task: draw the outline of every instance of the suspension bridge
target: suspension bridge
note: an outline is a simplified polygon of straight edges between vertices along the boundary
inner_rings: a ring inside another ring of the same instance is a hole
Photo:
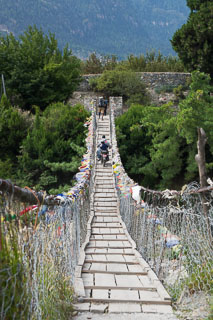
[[[87,240],[82,250],[82,258],[77,267],[79,276],[76,280],[76,290],[79,294],[83,303],[76,305],[76,308],[81,311],[117,312],[162,312],[166,313],[173,312],[170,306],[171,300],[165,289],[149,266],[136,250],[136,245],[129,235],[125,225],[121,218],[119,211],[118,200],[112,168],[112,150],[109,155],[111,160],[105,168],[98,162],[95,163],[95,176],[94,193],[92,199],[92,206],[91,217],[88,223],[87,233]],[[104,121],[98,120],[97,133],[98,142],[101,140],[103,133],[106,137],[111,143],[110,126],[110,120],[109,116],[105,116]]]
[[[110,97],[110,113],[102,120],[96,117],[96,101],[91,102],[92,116],[88,123],[87,152],[83,157],[77,178],[77,184],[64,194],[53,196],[47,196],[29,189],[23,189],[13,185],[8,181],[0,180],[1,212],[0,238],[5,237],[8,249],[14,248],[13,243],[15,231],[17,235],[18,250],[22,253],[17,268],[6,266],[0,267],[0,279],[4,279],[1,294],[0,319],[16,319],[17,313],[20,317],[25,315],[27,319],[40,319],[51,318],[50,313],[54,308],[60,319],[59,305],[55,302],[70,305],[70,298],[66,296],[60,301],[58,291],[59,283],[74,288],[76,298],[74,306],[79,312],[126,313],[137,313],[172,314],[171,297],[168,292],[180,298],[186,293],[204,291],[207,295],[211,292],[212,280],[212,245],[211,230],[213,223],[212,186],[203,190],[195,183],[187,186],[179,192],[168,190],[162,192],[150,190],[138,185],[128,177],[122,165],[117,144],[115,130],[114,112],[118,105],[122,103],[121,99]],[[96,160],[96,147],[103,134],[111,144],[110,159],[105,167]],[[202,191],[209,208],[209,216],[202,215]],[[27,213],[33,215],[34,210],[37,218],[23,225],[22,218]],[[21,296],[18,296],[17,282],[23,278]],[[13,236],[11,236],[11,222],[14,218]],[[46,300],[51,306],[51,311],[45,305]],[[17,311],[10,315],[10,311],[12,307]]]

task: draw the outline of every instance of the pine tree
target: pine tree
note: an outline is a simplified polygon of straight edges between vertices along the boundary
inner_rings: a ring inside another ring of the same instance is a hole
[[[213,34],[213,2],[210,0],[188,0],[187,4],[191,10],[187,23],[183,25],[180,29],[175,32],[171,41],[174,50],[178,53],[179,57],[182,61],[189,71],[197,70],[202,71],[211,75],[211,79],[213,76],[213,48],[212,44]]]

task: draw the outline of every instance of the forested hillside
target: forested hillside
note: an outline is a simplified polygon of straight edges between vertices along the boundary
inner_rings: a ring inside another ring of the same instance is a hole
[[[0,21],[0,32],[5,33],[11,32],[16,36],[24,32],[29,25],[37,24],[35,25],[42,28],[46,34],[49,31],[55,33],[57,39],[61,48],[68,43],[74,53],[81,57],[87,57],[90,53],[95,51],[101,54],[115,54],[122,59],[131,53],[137,55],[153,49],[159,50],[166,55],[173,52],[169,41],[174,33],[187,19],[189,12],[185,0],[174,1],[170,0],[104,0],[100,1],[96,0],[45,0],[21,0],[17,1],[9,0],[1,0]]]

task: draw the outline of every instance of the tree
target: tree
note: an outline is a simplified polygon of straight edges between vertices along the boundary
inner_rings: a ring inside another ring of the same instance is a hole
[[[64,48],[63,53],[58,49],[57,42],[54,35],[50,33],[49,36],[45,35],[41,29],[39,30],[35,27],[30,27],[17,39],[11,34],[0,38],[0,59],[1,71],[5,77],[7,92],[10,99],[16,105],[18,104],[22,109],[31,110],[33,105],[39,106],[41,110],[45,109],[47,105],[54,102],[66,100],[70,94],[74,91],[80,80],[80,60],[75,57],[67,47]]]
[[[102,64],[100,60],[96,55],[95,53],[92,53],[89,57],[83,64],[83,70],[82,70],[84,74],[97,74],[102,73],[103,69],[103,68]]]
[[[22,152],[19,158],[19,177],[25,184],[41,189],[49,190],[60,186],[71,185],[71,181],[78,168],[82,156],[85,151],[84,143],[85,137],[85,128],[83,125],[89,114],[81,105],[71,106],[60,103],[56,103],[58,104],[50,105],[41,116],[37,108],[36,116],[33,127],[29,132],[27,136],[23,141],[22,146]]]
[[[178,53],[179,57],[182,61],[189,71],[198,70],[202,71],[211,75],[211,79],[213,76],[213,48],[212,44],[213,34],[213,2],[210,0],[188,0],[187,3],[191,10],[187,23],[183,25],[180,29],[175,32],[171,41],[174,50]]]
[[[145,86],[142,81],[139,74],[131,71],[108,70],[103,72],[103,74],[99,77],[91,80],[90,84],[95,90],[103,92],[108,96],[122,96],[127,104],[135,103],[146,104],[149,102],[149,97],[146,91]]]
[[[176,57],[170,56],[167,57],[163,56],[159,51],[157,55],[155,51],[151,51],[146,53],[146,55],[135,56],[131,54],[128,58],[126,62],[122,63],[121,61],[121,66],[125,67],[130,70],[132,71],[141,72],[183,72],[184,68],[180,60]]]
[[[187,6],[192,10],[190,11],[198,10],[199,10],[199,9],[202,3],[203,4],[207,2],[206,0],[187,0]]]
[[[171,187],[182,170],[183,163],[182,156],[184,148],[180,149],[183,143],[183,139],[178,136],[178,132],[176,128],[176,115],[171,104],[167,104],[159,107],[151,106],[144,107],[139,105],[132,105],[125,114],[124,114],[116,120],[118,143],[122,161],[129,175],[139,183],[144,186],[158,189]]]
[[[166,188],[170,188],[175,185],[178,188],[179,178],[184,165],[184,159],[183,154],[187,152],[184,140],[178,134],[176,123],[177,122],[175,110],[171,103],[159,107],[151,106],[145,109],[144,115],[141,121],[143,128],[147,131],[147,135],[150,136],[151,143],[147,146],[143,146],[148,150],[149,154],[150,160],[142,169],[146,183],[148,183],[158,189]]]
[[[3,95],[1,99],[0,106],[0,151],[1,149],[0,156],[0,177],[7,179],[12,177],[15,172],[17,168],[17,157],[19,154],[22,141],[26,135],[29,122],[26,116],[17,109],[11,106],[7,98]]]
[[[101,56],[101,60],[104,70],[114,70],[118,64],[117,57],[116,55],[103,55],[105,56]]]
[[[213,134],[212,130],[213,122],[213,98],[210,94],[213,90],[213,88],[210,84],[210,76],[199,72],[195,70],[192,74],[192,82],[190,86],[190,90],[189,94],[186,99],[181,102],[179,106],[180,108],[177,118],[177,126],[179,133],[182,137],[186,138],[188,145],[194,145],[198,135],[199,144],[198,153],[201,148],[204,150],[205,145],[208,141],[207,167],[209,171],[213,168]],[[199,164],[198,158],[196,158],[197,163]],[[203,141],[203,145],[201,147],[201,141]],[[207,141],[206,140],[205,135],[207,136]],[[205,137],[202,139],[200,138]]]
[[[130,176],[143,185],[158,189],[167,188],[178,188],[185,183],[192,181],[192,179],[198,180],[198,170],[196,161],[201,159],[200,152],[205,146],[199,138],[199,146],[198,155],[195,162],[195,156],[197,153],[197,133],[199,128],[203,128],[199,132],[206,132],[207,139],[206,150],[206,161],[207,173],[212,175],[213,165],[213,134],[212,130],[213,122],[213,98],[210,94],[213,88],[210,84],[210,76],[199,72],[193,72],[189,95],[179,103],[179,107],[174,107],[171,103],[157,107],[155,106],[148,106],[144,107],[137,105],[132,105],[127,112],[116,120],[119,149],[122,161],[126,169]]]
[[[150,158],[149,153],[146,147],[151,143],[151,138],[147,135],[147,131],[141,125],[141,119],[143,118],[145,109],[146,107],[139,105],[132,105],[125,113],[116,119],[116,131],[117,139],[119,147],[119,151],[121,158],[126,170],[131,177],[140,183],[144,183],[144,175],[141,171],[144,165],[150,162]]]
[[[114,70],[117,65],[117,57],[114,55],[106,55],[104,56],[102,55],[98,58],[96,54],[94,53],[92,53],[86,61],[82,62],[82,73],[85,74],[99,74],[101,73],[105,70]]]
[[[203,128],[207,134],[209,142],[210,142],[211,152],[213,152],[213,148],[212,144],[213,140],[213,134],[212,130],[213,122],[213,107],[212,109],[213,97],[209,94],[213,89],[210,83],[210,77],[206,74],[195,71],[193,71],[191,77],[190,92],[186,98],[179,105],[180,109],[177,116],[177,125],[180,135],[186,138],[188,144],[192,143],[197,140],[197,128]]]

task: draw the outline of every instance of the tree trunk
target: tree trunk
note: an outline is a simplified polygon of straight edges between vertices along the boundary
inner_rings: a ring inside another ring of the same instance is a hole
[[[205,145],[207,141],[206,135],[204,130],[202,128],[198,128],[198,138],[197,145],[198,153],[195,157],[195,159],[198,165],[200,181],[201,188],[207,186],[206,168],[205,153]]]
[[[205,145],[207,141],[206,135],[205,131],[201,128],[199,128],[197,129],[198,133],[198,137],[197,146],[198,152],[196,156],[195,155],[195,159],[197,163],[199,171],[199,175],[201,188],[206,187],[207,185],[206,163],[205,154]],[[208,204],[206,203],[207,201],[205,198],[205,193],[202,193],[201,196],[203,210],[206,220],[208,232],[210,242],[211,244],[211,230],[208,217]]]

